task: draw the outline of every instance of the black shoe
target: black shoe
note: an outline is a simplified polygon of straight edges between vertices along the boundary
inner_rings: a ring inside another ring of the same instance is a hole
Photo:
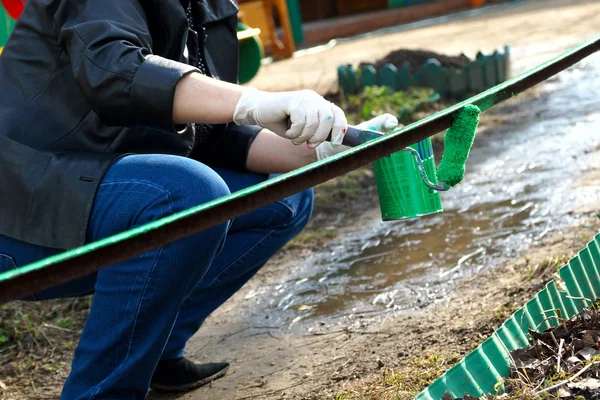
[[[159,361],[151,381],[151,388],[158,391],[177,392],[187,392],[204,385],[225,375],[229,367],[228,363],[220,363],[196,364],[186,358],[179,359]]]

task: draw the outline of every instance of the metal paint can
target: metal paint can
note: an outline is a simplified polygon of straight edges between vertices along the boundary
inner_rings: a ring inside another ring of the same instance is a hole
[[[438,191],[429,188],[424,182],[420,174],[417,162],[411,153],[400,151],[375,162],[374,166],[382,217],[384,221],[415,218],[427,215],[439,213],[443,211],[440,194]],[[437,185],[436,169],[431,140],[428,138],[423,141],[410,146],[419,153],[428,179],[433,183]]]

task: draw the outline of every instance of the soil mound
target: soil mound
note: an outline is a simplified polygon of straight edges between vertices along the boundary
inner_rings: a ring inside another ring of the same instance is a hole
[[[384,65],[389,63],[400,69],[406,62],[410,63],[411,73],[414,73],[420,69],[425,63],[429,59],[433,58],[439,61],[441,65],[447,68],[459,70],[463,68],[471,62],[471,60],[463,54],[456,56],[451,56],[440,54],[434,52],[422,50],[412,50],[400,49],[390,53],[383,58],[375,62],[374,66],[378,69]]]

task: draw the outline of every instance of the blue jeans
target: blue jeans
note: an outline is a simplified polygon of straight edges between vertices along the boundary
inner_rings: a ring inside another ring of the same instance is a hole
[[[245,284],[271,257],[304,228],[311,215],[313,202],[312,190],[307,190],[225,223],[123,262],[105,268],[96,273],[36,294],[33,300],[80,296],[94,293],[93,306],[75,353],[71,372],[62,392],[62,400],[89,399],[142,399],[146,397],[152,375],[158,361],[182,357],[186,343],[199,328],[207,317]],[[110,169],[99,186],[89,223],[87,241],[92,242],[209,201],[265,180],[269,176],[210,168],[191,159],[165,155],[131,155],[118,160]],[[35,246],[0,236],[0,271],[26,264],[57,253],[57,250]]]

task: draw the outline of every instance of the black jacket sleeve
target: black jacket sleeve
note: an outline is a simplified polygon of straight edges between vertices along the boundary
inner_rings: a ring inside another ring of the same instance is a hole
[[[65,48],[69,56],[76,81],[84,96],[92,108],[107,124],[123,126],[139,125],[172,130],[172,114],[175,88],[179,80],[185,75],[197,69],[192,66],[152,54],[152,39],[141,0],[66,0],[61,2],[54,19],[60,44]]]
[[[203,143],[195,148],[191,157],[212,167],[217,167],[226,168],[242,172],[247,171],[246,167],[246,163],[250,147],[255,138],[262,129],[258,126],[238,125],[231,123],[225,126],[223,132],[215,132]]]

